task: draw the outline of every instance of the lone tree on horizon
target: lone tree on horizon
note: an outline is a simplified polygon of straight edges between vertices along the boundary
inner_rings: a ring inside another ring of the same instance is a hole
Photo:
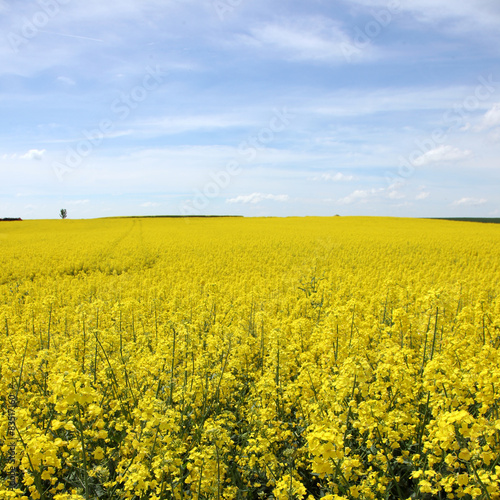
[[[59,214],[61,219],[66,219],[67,217],[67,210],[65,209],[61,209]]]

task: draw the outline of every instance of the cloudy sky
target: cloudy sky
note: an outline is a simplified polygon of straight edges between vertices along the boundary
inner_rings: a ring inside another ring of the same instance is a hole
[[[470,216],[500,216],[500,3],[496,0],[179,0],[46,0],[30,1],[0,0],[0,217],[57,218],[60,208],[66,208],[70,218],[128,215],[177,214],[239,214],[247,216],[321,215]]]

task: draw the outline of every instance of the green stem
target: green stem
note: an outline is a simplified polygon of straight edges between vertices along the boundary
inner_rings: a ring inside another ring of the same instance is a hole
[[[436,337],[438,320],[438,315],[439,309],[437,306],[436,310],[435,319],[435,324],[433,336],[432,345],[431,349],[430,360],[432,361],[434,353]]]
[[[81,415],[81,410],[79,402],[77,402],[76,405],[78,413],[78,424],[79,430],[82,449],[84,475],[85,495],[85,500],[89,500],[89,490],[88,481],[87,464],[87,460],[85,447],[82,418]],[[75,388],[75,394],[76,392],[76,386]]]

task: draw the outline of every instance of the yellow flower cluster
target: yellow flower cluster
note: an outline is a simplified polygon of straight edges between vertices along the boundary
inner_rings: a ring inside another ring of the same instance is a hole
[[[272,219],[215,218],[171,219],[140,218],[81,221],[27,221],[0,225],[0,498],[19,500],[128,500],[273,498],[281,500],[410,499],[500,499],[500,225],[424,220],[337,217]]]

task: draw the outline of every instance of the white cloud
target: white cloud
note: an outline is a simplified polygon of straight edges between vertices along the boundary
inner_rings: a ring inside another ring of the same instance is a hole
[[[465,197],[460,199],[453,202],[452,205],[455,206],[478,206],[487,203],[487,200],[483,198],[477,199],[479,198]]]
[[[405,197],[405,195],[395,190],[393,190],[388,193],[388,198],[393,200],[406,198]]]
[[[484,115],[479,125],[478,129],[483,130],[490,129],[496,126],[500,125],[500,103],[495,103],[491,109]]]
[[[394,4],[398,5],[398,9],[402,12],[406,11],[411,14],[414,19],[424,23],[437,23],[443,20],[449,19],[462,20],[467,22],[455,24],[454,27],[465,31],[473,30],[479,26],[488,27],[493,27],[500,16],[500,12],[497,0],[488,0],[464,2],[451,2],[448,0],[397,0]],[[352,0],[353,2],[378,10],[386,9],[389,3],[385,0]]]
[[[250,35],[240,36],[240,40],[247,45],[280,53],[285,59],[294,60],[325,60],[345,62],[347,53],[356,52],[357,57],[361,55],[361,51],[351,39],[334,20],[325,17],[317,16],[297,19],[289,19],[287,23],[274,24],[270,23],[251,29]],[[363,53],[370,53],[372,46],[363,47]]]
[[[193,113],[186,116],[170,116],[158,119],[137,121],[136,125],[140,132],[151,135],[174,134],[200,130],[213,130],[237,127],[247,127],[251,125],[256,125],[257,121],[246,113],[230,114],[210,114],[202,115]]]
[[[463,95],[474,92],[474,87],[466,87],[457,85],[453,86],[445,85],[441,87],[434,87],[426,86],[416,87],[401,86],[396,93],[390,86],[383,88],[373,88],[361,93],[356,90],[345,88],[323,93],[317,96],[313,95],[308,96],[307,102],[303,101],[303,106],[297,105],[293,107],[299,112],[321,116],[351,117],[371,115],[378,113],[413,111],[424,111],[429,110],[443,113],[464,100]],[[414,127],[409,127],[408,130],[415,131]]]
[[[500,142],[500,127],[493,129],[488,135],[488,140],[494,143],[499,142]]]
[[[260,201],[269,200],[281,202],[285,202],[288,201],[289,197],[288,195],[278,195],[258,193],[253,193],[249,195],[241,195],[234,198],[228,199],[225,201],[228,203],[242,203],[246,204],[249,203],[256,204],[262,202]]]
[[[426,199],[430,196],[430,192],[425,192],[425,191],[420,193],[414,198],[417,200],[422,200]]]
[[[416,166],[422,166],[434,163],[437,163],[463,160],[471,155],[473,151],[467,150],[461,150],[450,145],[442,145],[427,152],[415,159],[413,163]]]
[[[149,207],[159,207],[160,205],[160,203],[152,202],[146,202],[139,205],[142,207],[148,208]]]
[[[25,153],[26,154],[20,156],[19,158],[21,159],[30,160],[41,160],[46,150],[44,149],[42,150],[32,149]]]
[[[63,76],[59,76],[56,80],[64,84],[72,86],[73,85],[75,85],[75,81],[72,79],[68,77]]]
[[[356,190],[349,195],[338,200],[337,199],[337,203],[341,205],[346,205],[358,201],[366,202],[370,198],[384,191],[384,188],[375,189],[373,188],[369,190]]]
[[[354,176],[350,175],[346,175],[339,172],[335,174],[325,173],[324,173],[318,176],[312,177],[312,180],[317,181],[336,181],[334,182],[343,181],[349,181],[354,180]]]
[[[407,197],[406,195],[396,190],[394,185],[387,188],[374,188],[365,190],[361,189],[353,191],[350,195],[344,197],[337,200],[337,203],[341,205],[346,205],[351,204],[356,202],[365,203],[371,200],[378,198],[386,198],[392,200],[401,200]]]
[[[81,205],[86,204],[90,202],[90,200],[86,199],[80,199],[78,200],[74,200],[67,202],[70,205]]]

